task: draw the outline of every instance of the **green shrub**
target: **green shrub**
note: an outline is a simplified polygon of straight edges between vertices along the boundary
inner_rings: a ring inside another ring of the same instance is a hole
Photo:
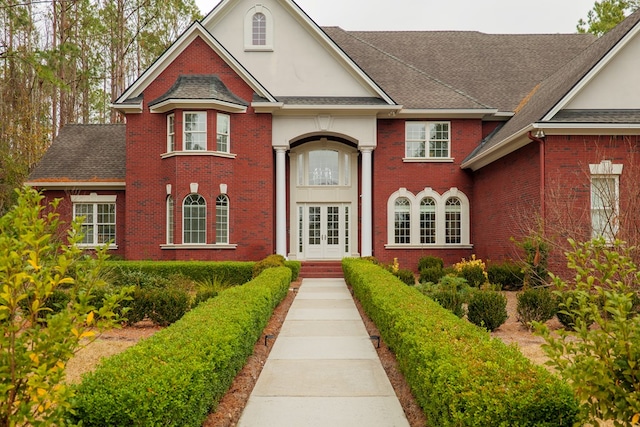
[[[576,320],[579,318],[588,328],[594,321],[594,316],[588,312],[587,316],[580,312],[580,307],[588,304],[585,302],[591,299],[590,295],[586,291],[572,290],[566,290],[561,292],[558,291],[555,293],[556,297],[558,310],[556,315],[561,324],[567,329],[575,329],[576,325]]]
[[[176,288],[174,289],[152,290],[148,295],[150,299],[150,304],[152,308],[147,314],[154,324],[161,326],[168,326],[183,317],[190,307],[190,298],[188,293],[181,289]]]
[[[532,328],[532,322],[545,322],[553,318],[557,311],[557,303],[555,298],[551,292],[545,288],[531,288],[522,292],[517,295],[517,315],[518,321],[528,328]]]
[[[432,256],[427,256],[419,259],[418,266],[418,271],[422,271],[423,269],[430,268],[435,268],[444,269],[444,263],[443,259],[438,257]]]
[[[395,353],[399,367],[427,418],[429,425],[451,427],[521,426],[542,427],[573,426],[578,420],[578,403],[570,387],[542,367],[534,365],[515,348],[490,337],[489,333],[457,317],[420,293],[416,287],[406,286],[388,272],[367,262],[356,259],[343,259],[345,277],[368,316],[373,320],[382,338]]]
[[[518,290],[522,288],[524,283],[525,275],[523,267],[515,263],[509,262],[505,262],[500,264],[492,264],[487,267],[487,276],[490,283],[496,284],[500,284],[503,290]]]
[[[415,285],[415,277],[413,271],[406,269],[399,269],[394,275],[397,277],[404,283],[411,286]]]
[[[445,276],[445,272],[443,268],[439,266],[434,266],[430,267],[427,267],[420,269],[420,275],[419,279],[420,283],[438,283],[441,278]]]
[[[251,282],[225,290],[217,297],[199,305],[174,324],[121,353],[104,360],[96,370],[86,375],[78,387],[72,420],[86,427],[133,426],[201,427],[208,413],[214,409],[253,350],[276,306],[288,293],[292,272],[287,268],[270,269]]]
[[[56,289],[46,298],[39,298],[45,302],[39,308],[35,316],[39,321],[43,321],[49,316],[60,312],[65,309],[70,301],[69,293],[61,289]],[[30,315],[33,301],[33,294],[30,294],[27,298],[20,300],[18,303],[21,309],[26,315]]]
[[[252,271],[252,277],[254,278],[258,276],[266,269],[270,268],[274,268],[281,267],[285,265],[285,259],[282,255],[273,254],[268,256],[262,260],[256,263],[255,264]]]
[[[478,288],[488,282],[487,274],[485,270],[486,267],[484,263],[481,259],[476,259],[475,255],[472,255],[472,258],[468,261],[464,259],[453,266],[457,276],[465,279],[470,286]]]
[[[454,276],[444,276],[437,285],[430,282],[421,284],[417,286],[418,290],[432,299],[444,308],[452,312],[458,317],[463,318],[466,312],[462,304],[467,303],[470,291],[470,288],[467,284],[465,279]]]
[[[478,326],[483,327],[490,331],[495,330],[505,322],[508,317],[506,307],[507,301],[505,296],[500,292],[485,290],[474,292],[471,296],[468,305],[467,317],[470,322]]]
[[[119,313],[124,320],[124,323],[129,326],[141,321],[145,319],[152,310],[152,299],[150,295],[152,291],[148,289],[135,288],[130,298],[120,303]]]

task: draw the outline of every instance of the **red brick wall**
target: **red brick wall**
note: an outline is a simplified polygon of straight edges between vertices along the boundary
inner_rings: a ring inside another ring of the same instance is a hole
[[[62,199],[58,207],[57,211],[60,215],[61,221],[68,225],[73,221],[73,206],[70,197],[73,195],[88,195],[91,193],[95,193],[99,195],[116,195],[116,241],[117,249],[108,251],[110,256],[123,257],[126,249],[125,227],[126,219],[126,207],[125,192],[121,190],[116,191],[102,190],[86,190],[78,191],[70,190],[66,191],[62,190],[47,190],[42,193],[45,197],[43,203],[48,205],[52,201],[57,198]]]
[[[403,186],[415,195],[428,186],[441,195],[455,186],[468,197],[471,206],[470,213],[473,217],[474,197],[473,185],[470,174],[460,168],[460,164],[477,145],[481,139],[482,125],[480,120],[452,120],[450,129],[451,133],[451,155],[456,160],[452,163],[427,162],[423,163],[406,163],[402,160],[405,154],[405,120],[378,120],[378,143],[373,155],[373,255],[383,262],[390,263],[397,257],[401,267],[416,270],[419,258],[426,256],[437,256],[443,258],[448,265],[470,256],[473,251],[468,249],[386,249],[387,239],[387,205],[389,197]],[[470,233],[474,233],[472,224]]]
[[[153,114],[149,112],[147,102],[156,99],[167,91],[181,74],[216,74],[235,95],[248,102],[252,100],[253,90],[198,37],[145,89],[143,114],[127,114],[127,195],[129,202],[126,230],[129,244],[126,253],[127,259],[145,259],[258,260],[274,252],[274,159],[271,144],[271,116],[258,115],[249,107],[246,113],[230,113],[231,123],[230,152],[237,155],[235,159],[212,156],[175,156],[161,160],[161,154],[166,152],[166,114]],[[182,243],[182,201],[190,192],[190,183],[199,183],[198,193],[205,198],[207,205],[207,243],[215,243],[215,201],[220,192],[220,184],[227,184],[229,203],[229,243],[239,245],[235,250],[205,249],[190,250],[180,249],[160,249],[166,240],[166,184],[171,184],[175,205],[175,243]],[[215,149],[216,139],[215,130],[216,110],[208,110],[208,149]],[[175,110],[176,146],[181,148],[182,110]]]
[[[474,249],[476,256],[484,260],[499,261],[521,258],[510,239],[514,237],[519,238],[532,227],[539,216],[540,185],[539,164],[539,148],[537,143],[530,144],[485,167],[474,173],[474,201],[472,208]]]

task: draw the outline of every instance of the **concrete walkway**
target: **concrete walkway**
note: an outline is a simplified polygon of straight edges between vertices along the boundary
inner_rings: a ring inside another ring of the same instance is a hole
[[[400,404],[388,379],[349,292],[343,279],[303,279],[302,283],[237,426],[239,427],[352,427],[359,426],[376,427],[409,426]]]

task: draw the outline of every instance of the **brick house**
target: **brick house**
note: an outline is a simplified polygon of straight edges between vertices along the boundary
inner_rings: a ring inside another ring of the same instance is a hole
[[[112,105],[126,117],[126,125],[67,125],[60,133],[29,179],[29,184],[43,190],[48,197],[61,197],[64,216],[85,216],[85,244],[88,248],[111,240],[113,253],[128,259],[181,260],[258,260],[273,252],[298,260],[333,260],[348,256],[375,256],[386,262],[396,258],[409,269],[421,256],[436,255],[451,263],[473,254],[496,261],[515,256],[511,237],[520,237],[539,224],[568,235],[613,237],[622,233],[621,215],[630,198],[640,132],[640,13],[635,13],[599,40],[589,35],[494,35],[475,32],[353,32],[334,27],[321,28],[291,0],[222,0],[202,21],[193,23]],[[605,200],[602,189],[615,193],[615,200]]]

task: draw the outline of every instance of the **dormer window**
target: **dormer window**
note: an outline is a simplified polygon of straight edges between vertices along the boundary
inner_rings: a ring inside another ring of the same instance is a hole
[[[255,46],[262,46],[266,45],[266,18],[264,14],[260,12],[253,14],[252,25],[252,44]]]
[[[273,51],[273,46],[274,24],[272,15],[269,9],[261,4],[256,4],[246,12],[244,24],[244,42],[246,51]]]

